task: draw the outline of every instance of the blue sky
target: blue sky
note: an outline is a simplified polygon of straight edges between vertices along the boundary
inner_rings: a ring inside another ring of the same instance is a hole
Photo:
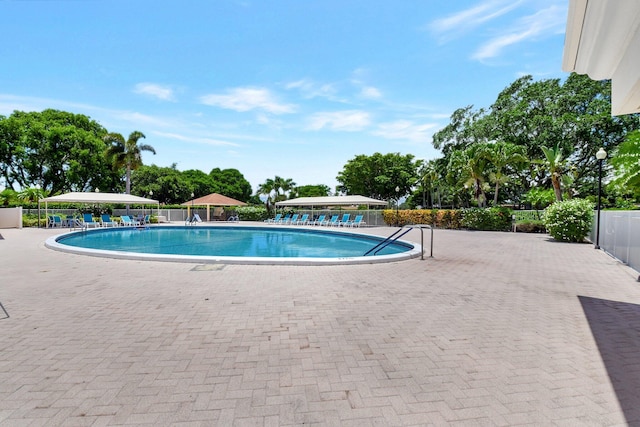
[[[144,164],[210,171],[213,167],[238,169],[254,187],[277,175],[303,185],[325,184],[334,189],[338,172],[358,154],[399,153],[426,159],[440,157],[431,145],[432,135],[447,124],[452,111],[463,106],[489,107],[500,91],[521,75],[530,74],[536,79],[565,78],[561,65],[568,0],[385,1],[373,0],[252,0],[234,1],[96,0],[40,1],[0,0],[0,114],[8,116],[15,110],[36,111],[51,108],[88,115],[111,131],[127,135],[134,130],[142,131],[158,155],[144,154]]]

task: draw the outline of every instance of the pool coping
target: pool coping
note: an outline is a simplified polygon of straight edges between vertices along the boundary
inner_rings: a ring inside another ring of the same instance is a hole
[[[121,251],[111,251],[78,247],[61,244],[57,240],[66,235],[101,230],[100,229],[78,230],[55,235],[46,239],[45,247],[57,251],[95,257],[143,261],[176,262],[200,264],[234,264],[257,265],[345,265],[385,263],[401,261],[421,257],[422,253],[422,245],[399,239],[397,242],[414,247],[408,251],[396,254],[357,257],[323,258],[300,257],[296,258],[286,257],[247,257],[225,256],[184,255],[162,254],[150,254]],[[271,225],[258,224],[248,225],[253,227],[273,229],[275,228],[300,229],[306,228],[301,226],[289,227],[275,227]],[[366,233],[354,233],[353,230],[331,229],[325,231],[342,234],[361,235]],[[180,227],[174,223],[165,225],[155,225],[151,227]],[[236,226],[238,225],[225,223],[218,226]],[[215,227],[216,225],[206,225]]]

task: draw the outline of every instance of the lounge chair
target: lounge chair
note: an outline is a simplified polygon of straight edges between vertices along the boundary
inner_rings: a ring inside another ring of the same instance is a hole
[[[62,221],[60,217],[56,215],[49,215],[48,218],[47,227],[50,228],[62,227]]]
[[[309,221],[308,220],[309,214],[303,214],[295,223],[295,225],[304,225],[308,224]]]
[[[143,221],[142,223],[146,225],[151,223],[150,218],[150,214],[149,216],[148,214],[144,216]]]
[[[226,218],[229,223],[230,222],[239,222],[239,217],[237,213],[235,213]]]
[[[279,221],[282,217],[282,214],[275,214],[277,215],[273,218],[270,218],[263,221],[266,223],[275,223]]]
[[[323,225],[321,224],[325,221],[326,215],[320,215],[310,224],[315,225]]]
[[[328,220],[323,221],[320,225],[328,226],[332,226],[337,224],[338,223],[339,215],[334,215]]]
[[[187,218],[185,224],[186,225],[197,225],[195,224],[203,221],[197,213],[192,216]]]
[[[365,224],[366,224],[363,220],[363,215],[356,215],[356,217],[352,220],[347,222],[344,226],[353,227],[360,227],[360,225]]]
[[[121,218],[122,224],[125,226],[139,226],[140,224],[139,222],[131,218],[130,216],[126,215],[122,215]]]
[[[293,214],[291,217],[285,224],[289,224],[292,225],[296,224],[299,217],[299,214]]]
[[[92,214],[88,213],[84,213],[83,216],[82,225],[84,228],[95,227],[99,227],[100,223],[94,220]]]
[[[109,227],[116,226],[119,224],[113,220],[112,219],[109,214],[102,214],[101,217],[101,226],[104,227]]]
[[[291,217],[291,214],[288,214],[283,217],[282,217],[277,221],[274,223],[279,224],[286,224],[290,221]]]
[[[347,223],[349,222],[350,214],[343,214],[342,218],[334,224],[331,225],[339,226],[343,226]]]

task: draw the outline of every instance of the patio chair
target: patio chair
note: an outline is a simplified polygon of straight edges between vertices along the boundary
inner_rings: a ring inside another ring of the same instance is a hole
[[[285,223],[285,224],[289,224],[294,225],[297,221],[299,217],[299,214],[293,214]]]
[[[274,223],[279,224],[286,224],[290,221],[291,217],[291,214],[288,214],[283,217],[282,217],[277,221]]]
[[[275,214],[277,215],[273,218],[265,219],[264,222],[267,223],[275,223],[279,221],[282,217],[282,214]]]
[[[342,218],[334,224],[331,224],[338,227],[340,226],[344,226],[345,224],[349,222],[350,214],[343,214]]]
[[[323,225],[321,224],[325,221],[326,215],[320,215],[310,224],[315,225]]]
[[[345,224],[343,225],[350,227],[359,227],[363,224],[367,224],[363,221],[363,215],[356,215],[356,217],[352,220],[349,221]]]
[[[104,227],[114,227],[118,225],[118,223],[111,218],[109,214],[102,214],[101,217],[101,226]]]
[[[49,215],[48,218],[47,227],[50,228],[62,227],[62,221],[60,217],[56,215]]]
[[[295,223],[295,225],[304,225],[308,224],[308,222],[309,214],[303,214]]]
[[[92,214],[88,213],[84,213],[83,215],[82,222],[82,226],[86,228],[95,227],[99,227],[100,223],[94,220]]]
[[[332,215],[330,219],[328,220],[323,221],[320,225],[328,226],[332,226],[338,223],[339,215]]]
[[[122,225],[125,226],[137,226],[141,224],[127,215],[122,215],[121,217]]]

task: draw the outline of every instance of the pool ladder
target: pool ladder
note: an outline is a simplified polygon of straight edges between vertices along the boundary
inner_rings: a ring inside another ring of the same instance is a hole
[[[370,254],[375,255],[387,246],[395,242],[400,238],[415,228],[419,228],[421,235],[421,260],[424,260],[424,237],[423,230],[426,228],[431,230],[430,247],[430,257],[433,257],[433,226],[426,224],[417,224],[413,225],[406,225],[401,227],[392,234],[369,250],[362,256],[366,256]]]

